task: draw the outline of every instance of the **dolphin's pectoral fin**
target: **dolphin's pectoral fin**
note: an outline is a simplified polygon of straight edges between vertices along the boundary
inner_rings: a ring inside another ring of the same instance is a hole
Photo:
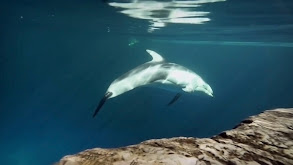
[[[191,87],[187,86],[184,88],[181,89],[184,91],[189,93],[194,91],[193,90]]]
[[[177,93],[173,98],[167,105],[169,106],[173,104],[175,102],[181,97],[181,93]]]
[[[93,119],[94,118],[102,107],[106,101],[112,94],[112,92],[107,92],[104,96],[100,101],[98,106],[95,111],[93,115]]]

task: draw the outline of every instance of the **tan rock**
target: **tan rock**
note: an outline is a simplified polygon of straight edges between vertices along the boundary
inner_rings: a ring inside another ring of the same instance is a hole
[[[105,149],[97,148],[86,150],[77,154],[63,157],[56,165],[209,165],[213,164],[244,165],[261,165],[265,164],[272,165],[293,165],[293,109],[276,109],[266,111],[256,116],[250,117],[242,122],[232,130],[226,131],[216,136],[209,138],[197,138],[179,137],[167,139],[163,139],[149,140],[136,145],[112,149]]]

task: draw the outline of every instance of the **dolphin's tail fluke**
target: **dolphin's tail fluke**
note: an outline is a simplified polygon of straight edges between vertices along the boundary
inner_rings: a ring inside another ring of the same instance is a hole
[[[106,101],[112,94],[112,92],[107,92],[104,96],[100,101],[98,106],[95,111],[93,115],[93,119],[94,118],[102,107]]]

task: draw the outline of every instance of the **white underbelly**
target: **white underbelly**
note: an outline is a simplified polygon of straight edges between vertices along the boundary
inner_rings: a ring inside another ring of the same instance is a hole
[[[168,75],[166,79],[171,82],[172,82],[177,85],[184,86],[192,82],[193,78],[194,78],[194,74],[191,73],[183,70],[171,70]]]

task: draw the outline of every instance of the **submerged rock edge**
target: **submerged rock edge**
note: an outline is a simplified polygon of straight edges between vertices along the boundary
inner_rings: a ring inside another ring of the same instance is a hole
[[[136,145],[111,149],[96,148],[83,151],[74,155],[69,155],[62,158],[59,162],[53,165],[164,165],[176,165],[215,164],[273,164],[280,164],[293,165],[293,108],[281,109],[267,110],[258,115],[252,116],[244,120],[233,129],[223,132],[218,135],[208,138],[177,137],[168,139],[158,139],[148,140]]]

